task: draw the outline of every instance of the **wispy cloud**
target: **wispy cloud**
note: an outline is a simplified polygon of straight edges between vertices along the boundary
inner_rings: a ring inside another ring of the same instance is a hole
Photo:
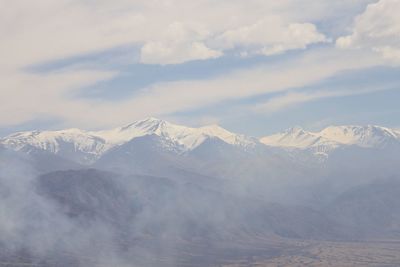
[[[10,1],[2,0],[0,14],[1,19],[0,34],[0,54],[2,58],[2,67],[18,67],[112,48],[120,45],[137,44],[142,46],[142,61],[153,63],[177,63],[185,61],[219,56],[224,48],[217,45],[209,47],[213,39],[222,34],[240,30],[251,25],[256,25],[262,19],[280,16],[280,22],[265,24],[256,32],[264,36],[261,43],[277,45],[281,43],[285,45],[289,42],[298,42],[297,38],[303,44],[321,41],[323,38],[311,24],[295,24],[313,19],[313,14],[303,14],[303,18],[294,17],[291,11],[300,5],[299,1],[262,2],[255,0],[245,1],[221,1],[216,5],[212,0],[184,1],[179,0],[163,1],[124,0],[113,3],[100,1],[58,0],[60,1],[43,0],[28,2],[20,0]],[[297,34],[293,23],[303,32],[317,36],[304,41],[304,36]],[[251,35],[246,37],[251,42],[257,41]],[[280,33],[283,28],[284,34]]]
[[[327,78],[341,71],[368,67],[379,63],[376,58],[366,57],[356,53],[346,53],[329,48],[319,51],[309,52],[297,58],[292,58],[278,64],[264,65],[249,69],[235,71],[209,80],[192,80],[172,82],[163,82],[141,89],[132,97],[118,101],[114,101],[68,98],[68,92],[115,76],[113,72],[73,71],[65,73],[44,75],[40,76],[20,74],[7,80],[9,85],[0,92],[2,99],[12,99],[0,107],[3,123],[15,123],[33,119],[37,116],[44,114],[52,114],[52,116],[63,118],[67,124],[80,125],[87,127],[105,126],[122,124],[134,119],[139,119],[146,116],[163,116],[176,112],[186,111],[218,103],[224,101],[271,93],[282,92],[295,88],[300,88]],[[6,115],[14,113],[13,117]],[[15,80],[19,83],[12,84]]]
[[[387,84],[385,83],[380,86],[372,86],[369,88],[362,88],[362,89],[351,87],[345,90],[334,88],[309,92],[289,92],[279,96],[271,98],[265,102],[257,104],[256,106],[252,107],[252,110],[258,113],[266,114],[270,114],[282,110],[294,107],[298,105],[317,100],[326,98],[350,96],[366,94],[384,90],[390,90],[396,87],[400,86],[400,81],[394,84]]]
[[[288,93],[281,96],[272,98],[264,103],[256,105],[253,109],[254,111],[265,114],[276,112],[280,110],[288,108],[299,104],[308,102],[323,98],[338,96],[346,95],[339,92],[328,92],[316,91],[318,92],[306,93]]]
[[[380,54],[390,62],[400,64],[400,16],[398,15],[400,8],[400,0],[381,0],[376,3],[370,4],[363,13],[356,17],[352,31],[350,35],[339,37],[336,42],[337,46],[341,48],[354,48],[358,49],[363,48]]]
[[[331,39],[327,32],[320,29],[319,21],[338,18],[338,11],[351,10],[348,16],[357,8],[371,2],[370,0],[357,0],[339,4],[332,1],[319,1],[312,4],[307,0],[261,1],[257,0],[241,1],[220,1],[204,0],[192,1],[174,0],[164,1],[124,0],[112,3],[104,0],[96,1],[64,0],[14,1],[0,0],[0,55],[2,62],[0,69],[0,125],[15,125],[46,116],[58,118],[69,125],[91,127],[115,125],[146,116],[167,116],[173,113],[204,107],[226,101],[279,92],[283,93],[312,84],[345,70],[369,67],[383,63],[378,56],[360,51],[337,50],[333,45],[325,43]],[[283,53],[289,50],[305,49],[316,43],[324,43],[323,48],[314,48],[270,64],[266,63],[249,69],[237,69],[209,79],[192,80],[188,79],[172,82],[157,82],[136,91],[134,95],[119,101],[96,100],[87,98],[72,98],[72,94],[89,86],[111,80],[121,74],[118,68],[108,71],[100,71],[90,64],[60,70],[41,73],[26,72],[26,68],[47,62],[100,52],[122,46],[128,47],[132,45],[139,53],[137,60],[147,64],[178,64],[192,60],[203,60],[219,57],[227,53],[238,52],[242,55],[262,54],[267,55]],[[302,96],[303,102],[317,96]],[[294,101],[287,97],[286,102]]]

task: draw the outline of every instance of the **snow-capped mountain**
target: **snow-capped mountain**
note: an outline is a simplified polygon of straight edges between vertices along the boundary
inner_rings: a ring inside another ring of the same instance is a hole
[[[263,143],[270,146],[285,147],[289,147],[302,149],[306,149],[314,147],[323,146],[335,148],[341,145],[354,145],[367,148],[381,148],[387,145],[400,142],[400,135],[398,131],[383,127],[371,125],[365,126],[331,126],[326,128],[319,132],[309,132],[297,127],[289,129],[281,133],[263,137],[259,140]]]
[[[110,130],[97,132],[93,132],[93,134],[106,140],[107,143],[111,145],[119,145],[138,137],[149,135],[155,135],[166,139],[168,144],[176,144],[179,149],[183,151],[190,151],[197,147],[209,138],[217,138],[229,144],[244,147],[255,145],[256,140],[248,137],[230,132],[217,125],[211,125],[198,128],[194,128],[173,124],[166,121],[154,118],[148,118],[148,119],[137,121],[122,127]]]
[[[328,127],[323,130],[317,134],[325,138],[336,142],[341,144],[352,145],[356,145],[361,147],[370,148],[381,148],[399,142],[400,138],[399,132],[388,128],[378,126],[370,125],[365,126],[334,126]]]
[[[293,154],[294,150],[299,150],[307,153],[301,157],[307,156],[317,156],[321,159],[326,158],[331,151],[337,148],[340,144],[335,141],[326,138],[316,133],[309,132],[304,130],[299,127],[295,127],[289,129],[284,132],[261,138],[260,142],[266,145],[276,147],[282,148],[287,151],[291,152],[295,157],[299,156],[297,154]]]
[[[299,127],[295,127],[287,130],[281,133],[276,134],[264,137],[260,139],[261,143],[271,146],[289,147],[302,148],[307,148],[319,146],[323,145],[330,146],[336,146],[338,143],[315,133],[309,132],[304,130]]]
[[[6,148],[30,154],[45,152],[53,154],[82,163],[92,163],[99,155],[105,151],[106,147],[106,143],[104,139],[88,132],[77,129],[66,129],[68,130],[52,131],[41,131],[19,132],[8,136],[0,141]]]
[[[55,131],[39,131],[21,132],[10,135],[0,140],[0,146],[13,150],[29,154],[56,155],[64,159],[81,164],[89,165],[94,163],[106,154],[125,153],[138,153],[138,145],[142,149],[150,149],[150,144],[155,145],[151,150],[156,153],[171,152],[177,155],[188,154],[192,152],[198,156],[211,159],[209,154],[215,154],[216,150],[211,147],[219,145],[218,154],[233,154],[229,147],[242,151],[260,151],[264,153],[272,150],[267,148],[275,147],[292,158],[300,157],[314,160],[316,156],[325,160],[331,153],[339,148],[355,147],[381,149],[400,146],[400,131],[378,126],[330,126],[319,132],[310,132],[297,127],[292,128],[284,132],[264,137],[259,140],[254,138],[230,132],[217,125],[212,125],[196,128],[177,125],[155,118],[150,118],[134,122],[125,126],[108,130],[96,131],[87,131],[76,129],[71,129]]]
[[[44,152],[54,154],[70,160],[76,161],[82,164],[90,164],[94,162],[111,149],[121,146],[131,141],[136,138],[153,135],[159,137],[162,149],[173,151],[177,153],[184,153],[195,149],[207,140],[216,138],[228,144],[245,149],[253,146],[258,142],[256,139],[233,133],[226,130],[217,125],[213,125],[196,128],[187,127],[173,124],[166,121],[153,118],[137,121],[122,127],[109,130],[97,131],[85,131],[77,129],[71,129],[56,131],[39,131],[21,132],[10,135],[0,140],[0,144],[4,145],[6,148],[31,154],[37,152]]]
[[[266,145],[279,148],[287,151],[294,157],[305,159],[307,161],[325,161],[331,154],[339,149],[351,152],[351,147],[357,148],[374,149],[378,149],[382,150],[387,149],[400,148],[400,135],[398,130],[373,125],[361,126],[330,126],[319,132],[312,132],[306,131],[298,127],[292,128],[281,133],[263,137],[259,141]]]

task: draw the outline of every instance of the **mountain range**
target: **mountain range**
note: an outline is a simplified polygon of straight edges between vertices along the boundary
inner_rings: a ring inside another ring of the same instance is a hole
[[[160,150],[182,155],[198,150],[210,142],[220,142],[227,146],[246,152],[250,152],[261,148],[266,149],[277,148],[282,150],[303,151],[308,151],[312,154],[326,159],[332,151],[351,146],[360,148],[381,149],[400,145],[400,131],[395,129],[372,125],[362,126],[330,126],[319,132],[310,132],[297,127],[292,128],[280,133],[258,138],[233,133],[217,125],[212,125],[196,128],[177,125],[155,118],[149,118],[144,120],[137,121],[122,127],[109,130],[95,131],[88,131],[77,129],[70,129],[55,131],[32,131],[15,133],[0,139],[0,144],[9,149],[30,154],[39,153],[53,154],[80,164],[89,165],[94,163],[102,157],[116,149],[120,150],[134,140],[152,136],[157,140],[157,144]]]
[[[154,135],[160,140],[161,149],[179,154],[191,151],[195,149],[210,139],[216,138],[230,145],[244,148],[254,146],[257,140],[245,136],[232,133],[216,125],[212,125],[198,128],[193,128],[177,125],[161,120],[154,118],[149,118],[144,120],[138,121],[115,129],[99,131],[86,131],[78,129],[71,129],[56,131],[39,131],[19,132],[8,136],[0,140],[0,144],[10,149],[27,153],[34,153],[39,151],[49,153],[73,160],[81,164],[91,164],[111,150],[124,145],[137,138]]]
[[[55,131],[39,131],[19,132],[0,139],[0,147],[29,163],[39,174],[52,171],[93,168],[121,174],[146,175],[165,177],[179,181],[210,181],[221,186],[230,187],[230,191],[251,193],[256,197],[264,199],[274,199],[279,195],[280,201],[309,198],[311,187],[329,184],[333,191],[338,190],[342,191],[364,183],[396,176],[399,170],[398,158],[400,158],[400,131],[384,127],[371,125],[363,126],[330,126],[318,132],[311,132],[295,127],[279,133],[259,138],[233,133],[217,125],[212,125],[196,128],[177,125],[155,118],[147,118],[124,126],[108,130],[88,131],[77,129],[70,129]],[[328,199],[331,195],[327,193],[324,197]],[[311,198],[308,204],[315,200]]]
[[[73,129],[54,131],[35,131],[15,133],[0,139],[0,208],[6,219],[0,220],[0,263],[24,260],[23,266],[30,264],[44,266],[133,266],[212,266],[233,266],[250,266],[262,257],[293,254],[293,247],[306,240],[322,242],[362,242],[379,239],[396,240],[400,237],[400,208],[398,198],[400,191],[400,131],[378,126],[330,126],[319,132],[311,132],[295,127],[281,133],[258,138],[233,133],[217,125],[195,128],[176,125],[153,117],[110,130],[92,131]]]

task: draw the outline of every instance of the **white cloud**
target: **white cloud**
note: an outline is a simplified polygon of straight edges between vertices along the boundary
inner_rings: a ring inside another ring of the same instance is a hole
[[[190,25],[193,27],[190,27],[179,22],[175,22],[168,26],[168,27],[163,35],[161,35],[158,41],[149,41],[144,44],[141,49],[141,55],[140,62],[148,64],[177,64],[193,60],[201,60],[219,57],[223,54],[221,51],[213,50],[206,46],[207,45],[203,42],[209,37],[210,33],[199,25]]]
[[[315,92],[311,93],[289,93],[282,96],[272,98],[264,103],[255,106],[255,107],[252,109],[258,113],[267,114],[275,112],[303,103],[323,98],[329,97],[335,95],[333,92]]]
[[[341,48],[365,48],[381,54],[384,58],[396,63],[400,63],[400,18],[399,14],[400,8],[400,0],[381,0],[376,3],[368,5],[365,11],[355,19],[354,26],[350,35],[339,37],[336,42],[337,46]]]
[[[112,72],[77,70],[68,70],[66,71],[42,75],[38,75],[14,72],[7,73],[1,72],[0,77],[1,82],[0,89],[0,125],[9,126],[19,124],[36,118],[42,116],[64,118],[70,113],[74,113],[74,109],[77,104],[76,100],[68,97],[75,91],[85,86],[93,85],[98,82],[110,79],[117,74]]]
[[[384,58],[391,61],[400,63],[400,45],[399,47],[387,46],[380,46],[378,47],[374,47],[373,50],[381,54],[383,57]]]
[[[242,49],[248,54],[260,54],[269,55],[282,53],[288,50],[299,49],[304,49],[309,45],[314,43],[327,42],[328,40],[323,34],[319,33],[315,26],[310,23],[293,23],[287,24],[278,17],[273,16],[265,18],[249,26],[245,26],[235,29],[226,31],[215,39],[216,44],[226,49],[232,49],[239,46]]]
[[[66,128],[70,126],[87,128],[113,126],[121,125],[133,120],[149,116],[163,116],[176,112],[180,112],[204,107],[224,101],[252,97],[263,94],[282,92],[308,85],[329,77],[341,71],[373,66],[379,63],[376,59],[351,51],[339,51],[332,49],[325,49],[318,51],[310,52],[301,57],[287,60],[271,65],[259,66],[251,69],[239,70],[207,80],[193,80],[158,83],[142,89],[135,96],[117,102],[86,99],[67,98],[74,90],[107,79],[113,78],[116,74],[111,72],[106,72],[74,70],[58,73],[51,73],[39,76],[31,74],[21,74],[5,76],[1,85],[0,96],[0,122],[4,125],[17,124],[46,115],[64,119]]]
[[[345,90],[336,88],[331,88],[328,90],[320,90],[309,92],[289,92],[272,98],[251,108],[250,109],[257,113],[265,114],[266,115],[286,109],[294,107],[298,105],[317,100],[327,98],[348,96],[366,94],[378,91],[389,90],[393,88],[393,84],[383,84],[380,86],[376,86],[374,85],[369,88],[368,87],[360,89],[358,86],[349,87]],[[398,86],[399,82],[394,85]]]
[[[185,60],[200,59],[217,56],[224,52],[218,47],[209,46],[221,36],[233,35],[233,44],[255,44],[261,47],[278,51],[301,48],[311,43],[324,41],[323,35],[315,28],[313,21],[328,17],[338,9],[349,8],[367,0],[358,0],[339,5],[326,1],[310,4],[308,0],[261,1],[257,0],[240,1],[222,0],[217,2],[210,0],[185,1],[181,0],[121,0],[117,1],[47,0],[28,1],[20,0],[0,0],[0,56],[2,60],[2,66],[17,67],[104,50],[127,44],[143,45],[143,58],[147,59],[149,46],[163,47],[157,50],[160,55],[159,63],[180,62]],[[249,35],[242,41],[240,34]],[[150,61],[156,63],[156,55]],[[176,55],[176,60],[170,59]]]
[[[117,103],[99,102],[92,102],[93,109],[83,106],[83,111],[75,108],[73,113],[67,115],[70,121],[79,122],[83,125],[99,125],[103,124],[112,125],[117,125],[125,123],[130,120],[138,119],[148,116],[163,116],[170,113],[186,111],[204,107],[224,101],[238,99],[276,92],[285,92],[294,88],[300,88],[329,77],[341,71],[370,67],[380,63],[376,58],[366,57],[362,53],[341,51],[326,49],[316,52],[311,52],[302,57],[285,61],[271,65],[266,65],[255,68],[237,71],[207,80],[194,80],[158,83],[142,89],[132,98]]]
[[[172,43],[158,42],[147,42],[141,49],[141,62],[148,64],[176,64],[183,63],[187,61],[198,60],[202,60],[220,57],[223,53],[219,51],[213,50],[207,47],[204,43],[200,42],[177,43],[173,42]]]
[[[324,52],[311,53],[301,59],[295,59],[272,66],[260,66],[254,69],[240,70],[207,80],[185,81],[154,84],[142,90],[135,96],[119,102],[110,102],[70,98],[76,90],[115,77],[118,73],[75,68],[58,72],[38,73],[29,73],[25,71],[27,67],[41,63],[83,55],[132,44],[141,47],[141,61],[145,63],[174,64],[196,59],[214,58],[222,55],[226,49],[239,46],[247,53],[257,52],[267,54],[279,53],[292,49],[301,49],[312,43],[323,42],[327,39],[314,25],[315,21],[338,15],[335,11],[357,6],[370,0],[356,0],[338,4],[332,1],[311,2],[307,0],[266,1],[262,0],[198,0],[194,1],[180,0],[121,0],[117,1],[101,0],[92,1],[72,0],[38,0],[34,1],[14,0],[0,0],[0,125],[18,124],[43,116],[50,116],[64,119],[68,125],[87,127],[117,125],[130,120],[152,115],[161,115],[173,112],[202,107],[222,101],[272,92],[283,91],[315,82],[342,70],[376,65],[376,60],[370,57],[364,58],[356,54],[343,52],[337,54],[328,49]],[[392,54],[391,45],[384,53]]]
[[[337,97],[367,93],[371,91],[363,91],[351,90],[339,91],[332,89],[331,90],[321,91],[317,91],[305,93],[297,92],[290,92],[280,96],[274,97],[263,103],[259,104],[252,108],[252,110],[258,113],[266,114],[270,114],[282,110],[305,103],[321,99],[335,97]]]

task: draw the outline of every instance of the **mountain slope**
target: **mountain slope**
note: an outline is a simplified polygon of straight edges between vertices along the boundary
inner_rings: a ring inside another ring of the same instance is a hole
[[[8,149],[27,154],[35,159],[44,171],[48,165],[79,167],[83,165],[122,172],[156,175],[170,174],[170,171],[183,170],[210,176],[227,178],[236,177],[270,177],[283,172],[286,166],[292,166],[293,172],[301,172],[303,168],[316,168],[329,161],[333,169],[339,166],[356,169],[362,164],[374,160],[373,155],[389,155],[380,161],[382,168],[390,163],[390,169],[394,166],[392,158],[397,158],[400,154],[400,131],[378,126],[331,126],[319,132],[311,132],[295,127],[284,132],[257,139],[230,132],[217,125],[211,125],[197,128],[187,127],[149,117],[115,129],[99,131],[85,131],[77,129],[71,129],[56,131],[37,131],[16,133],[0,140],[0,144]]]
[[[269,136],[264,137],[259,140],[266,145],[274,146],[291,147],[301,148],[305,148],[322,145],[336,145],[336,143],[328,139],[311,132],[308,132],[298,127],[294,127],[287,130],[281,133],[276,134]]]
[[[400,203],[398,200],[400,193],[400,179],[383,179],[371,183],[352,188],[341,194],[329,205],[326,211],[330,216],[343,225],[354,229],[354,233],[359,237],[364,238],[400,238]]]
[[[270,146],[282,148],[286,150],[298,150],[303,151],[309,154],[313,154],[317,156],[322,156],[326,158],[334,151],[338,149],[346,148],[350,146],[355,146],[361,148],[380,149],[384,149],[396,146],[400,147],[400,133],[396,130],[378,126],[370,125],[365,126],[331,126],[326,128],[319,132],[309,132],[299,128],[292,128],[281,133],[263,137],[260,140],[261,143]]]
[[[337,142],[341,144],[352,145],[356,145],[362,147],[370,148],[371,147],[376,148],[380,148],[394,144],[399,143],[400,139],[399,133],[394,130],[387,128],[378,126],[370,125],[365,126],[334,126],[328,127],[318,133],[318,135],[327,139]]]
[[[16,151],[20,151],[29,154],[46,153],[56,155],[80,163],[86,164],[91,163],[96,160],[98,156],[105,150],[106,141],[100,137],[92,134],[88,132],[77,129],[66,129],[68,130],[54,131],[41,131],[21,132],[10,135],[0,141],[5,147]]]
[[[194,128],[177,125],[161,120],[153,118],[148,119],[137,121],[126,126],[104,131],[85,131],[77,129],[72,129],[56,131],[41,131],[21,132],[10,135],[0,140],[0,144],[10,149],[30,154],[41,152],[60,156],[81,164],[91,164],[98,160],[100,157],[110,150],[128,143],[134,139],[146,136],[157,136],[160,141],[160,149],[170,151],[180,154],[193,150],[210,138],[217,138],[228,144],[246,149],[252,147],[258,142],[256,139],[232,133],[216,125]]]
[[[98,136],[104,138],[110,144],[122,144],[138,137],[150,135],[154,135],[164,138],[169,144],[164,145],[168,148],[183,152],[192,150],[197,147],[209,138],[213,137],[218,138],[227,143],[233,145],[245,147],[254,145],[256,140],[245,136],[232,133],[224,129],[217,125],[213,125],[196,128],[187,127],[170,123],[166,121],[153,118],[148,118],[148,119],[137,121],[126,126],[106,131],[102,131],[94,133]]]

